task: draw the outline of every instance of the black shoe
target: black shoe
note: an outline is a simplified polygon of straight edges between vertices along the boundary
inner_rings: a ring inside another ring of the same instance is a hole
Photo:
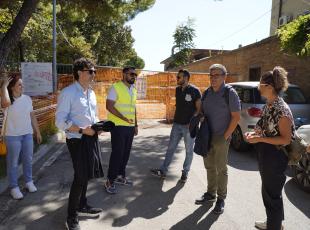
[[[203,204],[205,202],[214,202],[216,200],[216,196],[211,194],[207,192],[202,195],[204,196],[201,196],[201,198],[195,200],[195,204]]]
[[[115,184],[125,185],[129,186],[133,186],[133,181],[127,178],[128,177],[118,176],[114,181]]]
[[[78,212],[83,214],[96,215],[102,212],[103,210],[100,208],[91,207],[90,205],[86,204],[84,207],[79,209]]]
[[[74,218],[67,218],[66,225],[67,229],[70,230],[80,230],[79,222],[77,217],[72,217]]]
[[[180,180],[181,183],[185,183],[187,180],[187,173],[183,172],[182,173]]]
[[[165,174],[162,170],[158,169],[151,169],[150,172],[151,170],[151,174],[157,177],[160,177],[161,179],[165,179],[166,175]]]
[[[219,197],[216,202],[216,204],[213,210],[213,213],[217,214],[221,214],[225,211],[224,210],[225,203],[223,199],[219,199]]]

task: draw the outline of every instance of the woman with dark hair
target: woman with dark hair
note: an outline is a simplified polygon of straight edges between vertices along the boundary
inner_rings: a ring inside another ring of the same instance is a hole
[[[276,66],[273,70],[266,73],[261,77],[258,88],[261,94],[266,100],[266,104],[263,109],[262,115],[255,128],[255,132],[247,133],[245,134],[246,140],[250,143],[254,143],[258,153],[259,170],[260,172],[262,183],[262,196],[267,216],[267,221],[256,221],[254,226],[260,229],[277,230],[283,229],[282,222],[284,219],[284,213],[282,195],[282,190],[285,183],[286,177],[284,173],[288,163],[288,159],[285,153],[278,147],[289,145],[294,135],[294,123],[292,114],[289,107],[279,95],[288,88],[287,72],[281,67]]]
[[[33,110],[31,98],[29,96],[22,94],[23,84],[22,86],[22,81],[19,76],[13,76],[7,87],[8,94],[10,99],[10,104],[7,105],[6,114],[6,121],[4,129],[5,142],[7,147],[7,171],[11,196],[15,199],[22,199],[23,196],[18,185],[18,166],[19,158],[20,156],[23,166],[23,173],[27,188],[29,192],[36,192],[37,189],[33,183],[32,176],[32,167],[33,145],[33,131],[35,131],[35,136],[39,145],[42,139],[39,128],[38,123]]]

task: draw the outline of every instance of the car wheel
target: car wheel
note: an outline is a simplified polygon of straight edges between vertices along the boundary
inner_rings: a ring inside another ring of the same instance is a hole
[[[237,151],[245,151],[249,149],[249,144],[244,141],[242,132],[240,127],[238,125],[232,134],[232,138],[231,143],[233,148]]]
[[[302,158],[299,162],[298,165],[293,166],[294,176],[294,178],[300,187],[305,191],[310,193],[310,155],[308,154],[304,154]]]

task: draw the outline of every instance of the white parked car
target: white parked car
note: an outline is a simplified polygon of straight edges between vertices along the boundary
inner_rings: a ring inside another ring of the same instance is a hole
[[[242,151],[246,150],[250,146],[244,141],[243,137],[246,132],[253,131],[254,127],[262,113],[262,108],[265,104],[265,100],[261,97],[257,87],[259,83],[258,81],[253,81],[251,82],[239,82],[229,83],[237,92],[241,101],[241,118],[236,129],[235,130],[232,135],[232,139],[231,144],[234,149],[238,151]],[[309,103],[298,86],[290,84],[287,91],[282,95],[283,98],[289,106],[293,114],[295,122],[296,127],[307,124],[310,124],[310,105]]]
[[[304,190],[308,192],[310,192],[310,154],[305,153],[302,158],[296,166],[292,166],[292,167],[294,174],[294,178],[300,187]],[[303,125],[297,129],[297,133],[309,144],[310,144],[310,125]]]

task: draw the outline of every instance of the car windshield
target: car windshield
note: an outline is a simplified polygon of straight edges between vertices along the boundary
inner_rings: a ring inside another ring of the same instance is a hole
[[[286,92],[283,93],[279,96],[282,96],[284,100],[287,104],[306,104],[307,102],[305,97],[300,89],[301,88],[293,87],[289,87]],[[259,92],[257,88],[254,88],[254,94],[255,102],[253,103],[261,104],[265,103],[265,99],[262,97],[261,97]]]
[[[305,97],[299,88],[295,87],[289,87],[287,91],[283,93],[282,97],[283,97],[285,101],[289,104],[304,104],[306,103],[306,99]]]

